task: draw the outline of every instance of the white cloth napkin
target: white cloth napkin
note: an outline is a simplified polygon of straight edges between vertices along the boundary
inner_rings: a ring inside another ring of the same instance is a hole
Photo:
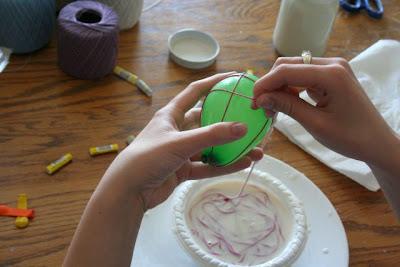
[[[388,123],[398,135],[400,132],[400,42],[393,40],[380,40],[349,62],[357,78],[365,91],[373,103]],[[275,127],[284,134],[294,143],[329,167],[347,176],[372,191],[377,191],[380,187],[368,166],[363,162],[345,157],[327,148],[314,139],[298,122],[284,114],[280,113],[277,118]],[[307,101],[313,102],[304,91],[300,96]]]

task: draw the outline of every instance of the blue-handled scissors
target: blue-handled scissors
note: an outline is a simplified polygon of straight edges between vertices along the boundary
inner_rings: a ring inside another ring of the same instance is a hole
[[[340,6],[344,9],[352,13],[357,12],[363,9],[365,9],[370,17],[372,17],[378,19],[382,17],[383,15],[384,9],[381,0],[371,0],[375,3],[375,7],[371,6],[369,0],[355,0],[351,1],[347,0],[340,0]]]

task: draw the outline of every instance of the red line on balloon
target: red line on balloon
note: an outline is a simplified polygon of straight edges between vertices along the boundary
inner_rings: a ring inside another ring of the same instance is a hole
[[[230,91],[225,89],[214,89],[209,93],[215,92],[219,92],[217,91],[224,92],[235,95],[248,99],[252,101],[253,99],[253,98],[239,93]]]
[[[232,99],[234,95],[245,98],[251,100],[252,100],[252,98],[236,92],[236,90],[240,82],[243,77],[252,81],[255,83],[257,81],[252,78],[246,75],[246,73],[241,73],[239,74],[234,74],[229,76],[228,78],[232,77],[239,76],[239,78],[236,83],[234,87],[231,91],[224,89],[212,89],[207,95],[203,103],[202,107],[203,109],[204,103],[205,103],[208,96],[213,92],[218,91],[225,92],[231,94],[225,109],[221,121],[222,122],[224,121],[227,111],[229,108]],[[263,126],[260,131],[252,141],[247,145],[245,149],[240,152],[240,154],[228,163],[223,165],[218,165],[221,166],[228,165],[234,161],[243,154],[243,153],[253,142],[261,133],[265,127],[268,122],[268,120]],[[212,155],[214,148],[212,145],[209,155]]]

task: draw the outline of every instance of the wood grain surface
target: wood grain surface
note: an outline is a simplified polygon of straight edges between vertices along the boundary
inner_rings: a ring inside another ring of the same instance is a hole
[[[136,73],[154,89],[154,95],[151,100],[129,84],[111,75],[99,81],[77,80],[66,75],[57,67],[56,50],[57,45],[54,40],[45,48],[30,55],[12,56],[11,63],[0,76],[0,203],[15,206],[18,193],[26,193],[29,198],[29,206],[35,209],[36,217],[25,230],[15,229],[14,219],[0,216],[0,266],[60,266],[86,203],[102,175],[115,156],[111,154],[91,158],[88,153],[88,147],[118,142],[122,148],[128,135],[138,133],[146,124],[154,112],[166,103],[192,81],[220,72],[234,70],[241,71],[252,67],[259,76],[268,71],[277,57],[272,44],[272,36],[280,1],[266,0],[190,0],[180,1],[164,0],[157,6],[142,15],[140,22],[135,28],[121,33],[118,64]],[[370,192],[344,176],[328,168],[293,144],[276,130],[267,149],[269,154],[289,164],[305,174],[327,195],[337,210],[344,224],[350,246],[350,266],[400,266],[400,226],[381,192]],[[340,56],[349,60],[381,38],[400,39],[400,0],[384,0],[385,14],[382,20],[375,20],[368,17],[365,12],[351,16],[342,10],[338,14],[330,40],[326,56]],[[216,64],[204,70],[198,71],[187,70],[171,62],[168,57],[167,38],[175,30],[191,27],[212,33],[220,41],[221,51]],[[73,162],[51,177],[45,173],[45,165],[70,151],[74,157]]]

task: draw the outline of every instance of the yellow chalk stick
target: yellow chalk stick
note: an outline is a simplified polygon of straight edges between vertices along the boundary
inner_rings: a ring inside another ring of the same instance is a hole
[[[27,209],[28,207],[27,202],[27,198],[26,194],[19,194],[17,202],[17,208],[22,209]],[[15,221],[15,224],[17,228],[23,228],[27,227],[29,223],[29,219],[26,217],[17,217]]]
[[[148,96],[151,97],[153,93],[151,88],[142,80],[139,77],[132,73],[118,66],[116,66],[113,71],[116,75],[132,84],[137,86],[140,90]]]
[[[89,150],[90,155],[93,156],[99,155],[102,154],[114,152],[118,152],[119,148],[118,144],[109,144],[111,145],[107,145],[98,147],[91,147]]]
[[[118,66],[117,65],[114,69],[114,74],[134,85],[136,85],[138,78],[137,76],[133,74]]]
[[[46,167],[47,173],[51,175],[70,162],[72,159],[73,158],[71,153],[68,153],[66,154],[57,160],[53,162]]]

